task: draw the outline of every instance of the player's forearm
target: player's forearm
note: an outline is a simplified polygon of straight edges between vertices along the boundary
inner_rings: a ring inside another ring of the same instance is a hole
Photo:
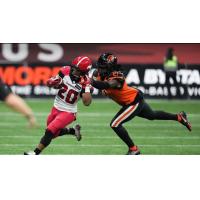
[[[108,89],[110,86],[108,82],[104,81],[100,81],[92,80],[91,83],[92,86],[96,88],[101,90],[106,89]]]
[[[58,75],[57,76],[51,77],[51,78],[47,80],[47,86],[50,87],[59,87],[62,82],[62,78]]]

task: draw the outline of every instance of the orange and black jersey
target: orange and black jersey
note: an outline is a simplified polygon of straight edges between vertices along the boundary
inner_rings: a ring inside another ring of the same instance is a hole
[[[115,87],[108,87],[104,89],[104,93],[109,97],[122,106],[131,104],[134,102],[135,102],[140,99],[139,96],[141,96],[141,94],[139,90],[135,88],[128,86],[126,82],[125,78],[122,72],[117,71],[113,71],[109,76],[105,78],[103,82],[108,82],[112,80],[118,80],[116,81],[120,84]],[[97,76],[97,80],[101,80],[101,76]]]

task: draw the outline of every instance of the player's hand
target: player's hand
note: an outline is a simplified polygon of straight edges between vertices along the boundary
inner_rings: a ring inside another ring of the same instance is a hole
[[[89,77],[85,75],[86,76],[81,76],[80,82],[79,82],[82,86],[84,88],[87,86],[85,85],[90,85],[91,83],[90,82],[90,78]]]
[[[51,78],[47,80],[47,86],[50,87],[58,88],[59,86],[62,82],[62,78],[58,76],[54,76],[56,77],[51,77]]]
[[[87,92],[92,94],[94,90],[94,88],[91,84],[87,84],[84,89],[85,89],[85,94]]]
[[[81,84],[83,89],[84,89],[86,93],[93,93],[94,89],[92,85],[91,84],[90,78],[89,77],[85,75],[86,76],[81,77],[80,84]]]
[[[30,128],[34,128],[38,127],[38,124],[36,118],[32,115],[28,117],[29,126]]]

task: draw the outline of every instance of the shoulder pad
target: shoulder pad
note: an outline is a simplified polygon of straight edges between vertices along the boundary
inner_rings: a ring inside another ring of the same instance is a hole
[[[64,76],[65,76],[69,75],[70,71],[70,66],[65,66],[63,67],[62,67],[60,71],[61,71]]]

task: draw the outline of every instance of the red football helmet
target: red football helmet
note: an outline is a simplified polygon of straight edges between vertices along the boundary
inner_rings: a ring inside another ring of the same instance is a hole
[[[91,68],[92,66],[92,62],[90,58],[86,56],[79,56],[75,58],[72,62],[72,66],[78,68],[83,75],[87,73]]]

